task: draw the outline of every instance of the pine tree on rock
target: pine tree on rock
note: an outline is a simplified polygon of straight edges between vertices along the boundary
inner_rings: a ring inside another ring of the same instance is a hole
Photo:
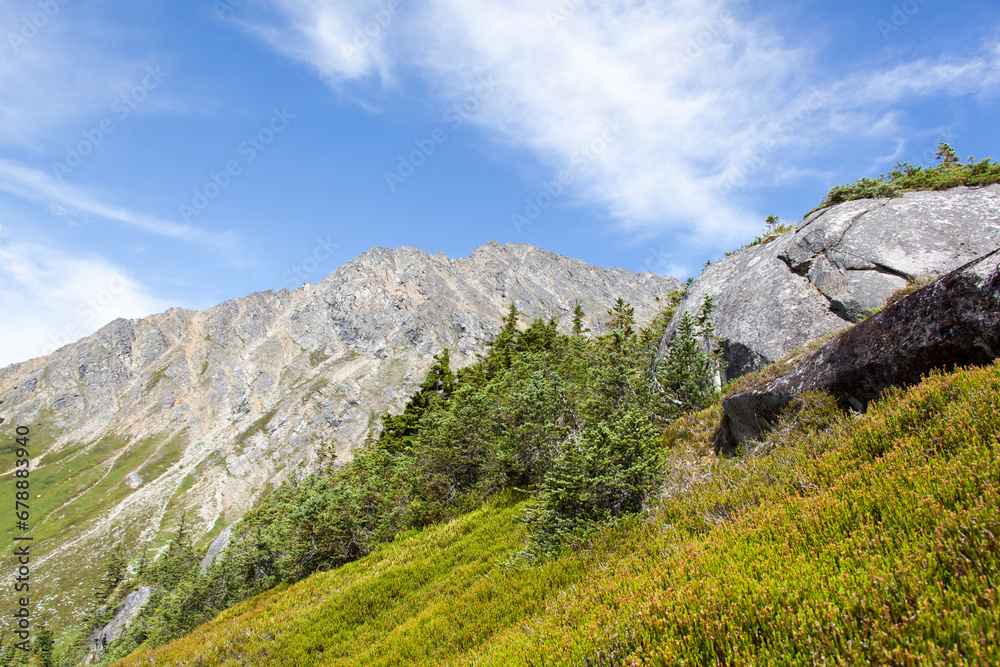
[[[954,149],[946,141],[939,144],[938,149],[935,155],[940,162],[940,167],[944,167],[946,168],[960,165],[960,161]]]

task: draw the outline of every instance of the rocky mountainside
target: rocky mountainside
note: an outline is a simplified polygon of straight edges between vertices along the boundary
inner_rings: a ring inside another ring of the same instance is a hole
[[[705,295],[712,295],[718,307],[714,320],[718,337],[724,339],[723,352],[729,367],[723,380],[731,379],[779,360],[797,347],[847,326],[868,312],[884,305],[890,294],[919,278],[942,275],[1000,247],[1000,184],[979,188],[958,187],[944,192],[912,192],[901,198],[853,201],[823,209],[806,217],[794,230],[713,263],[691,284],[660,349],[672,338],[679,316],[686,310],[697,311]]]
[[[0,415],[4,437],[14,424],[32,425],[34,503],[32,512],[38,555],[32,567],[51,613],[77,609],[96,578],[102,555],[116,544],[125,544],[129,557],[163,546],[184,515],[203,547],[250,508],[270,488],[292,475],[313,471],[325,457],[346,461],[382,412],[400,409],[439,351],[449,347],[454,368],[470,363],[497,331],[511,301],[524,313],[523,324],[535,317],[560,317],[567,329],[576,298],[582,302],[594,331],[600,330],[599,320],[619,295],[634,305],[637,321],[649,321],[660,308],[654,299],[681,285],[672,278],[599,268],[527,245],[490,243],[459,260],[410,248],[370,250],[320,282],[292,291],[258,293],[199,312],[176,309],[140,320],[116,320],[98,332],[51,355],[0,369]]]

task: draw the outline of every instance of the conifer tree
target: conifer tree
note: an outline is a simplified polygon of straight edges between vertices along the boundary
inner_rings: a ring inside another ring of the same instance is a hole
[[[697,315],[686,312],[680,318],[674,339],[668,349],[664,363],[662,384],[671,402],[683,413],[702,408],[709,404],[717,389],[716,378],[720,354],[715,350],[716,342],[711,316],[715,309],[714,299],[707,294]]]
[[[941,142],[935,155],[940,162],[940,167],[945,167],[945,168],[959,165],[960,161],[954,149],[947,142]]]
[[[634,308],[629,304],[625,302],[623,298],[618,297],[613,308],[607,311],[610,318],[606,325],[610,331],[623,330],[625,334],[626,338],[631,338],[634,333],[633,327],[635,323],[634,312]]]
[[[156,575],[157,583],[169,590],[174,589],[189,572],[200,561],[195,551],[185,513],[181,518],[176,534],[169,544],[167,550],[157,568]]]
[[[379,437],[379,443],[393,453],[408,451],[413,438],[418,432],[421,419],[448,399],[455,390],[455,377],[450,368],[450,352],[446,347],[441,354],[434,357],[435,361],[417,392],[410,399],[401,414],[395,415],[384,414],[382,421],[383,429]]]
[[[45,619],[43,619],[32,644],[32,663],[44,667],[53,667],[55,663],[54,660],[54,636]]]
[[[578,336],[590,331],[590,329],[583,326],[583,320],[585,313],[582,307],[581,301],[577,299],[574,306],[573,315],[573,319],[572,334]]]
[[[491,374],[510,367],[514,350],[518,336],[518,316],[522,314],[517,308],[516,304],[512,302],[502,327],[496,338],[489,344],[490,350],[486,358],[488,370]]]
[[[525,331],[518,334],[516,344],[514,348],[515,353],[547,351],[551,351],[555,345],[558,335],[558,320],[551,318],[547,323],[540,318],[536,318],[532,324]]]
[[[96,601],[98,605],[103,605],[107,599],[125,578],[127,567],[127,562],[122,547],[119,543],[111,553],[108,561],[105,567],[105,571],[94,590]]]

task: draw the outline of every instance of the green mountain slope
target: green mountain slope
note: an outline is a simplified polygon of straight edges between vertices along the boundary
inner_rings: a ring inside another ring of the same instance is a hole
[[[361,560],[260,595],[229,610],[177,642],[124,659],[119,665],[451,665],[894,664],[997,664],[1000,660],[1000,545],[1000,463],[1000,364],[932,376],[920,385],[877,402],[861,417],[842,413],[825,397],[804,395],[778,429],[746,457],[715,461],[702,458],[715,409],[678,421],[668,432],[670,485],[646,513],[618,521],[583,548],[538,565],[505,569],[505,559],[522,544],[517,505],[497,500],[448,524],[406,534]]]
[[[304,664],[355,665],[434,664],[480,646],[490,636],[543,609],[546,598],[580,579],[588,571],[582,558],[572,557],[514,573],[498,565],[520,542],[523,531],[513,524],[521,505],[506,497],[442,526],[408,534],[362,560],[314,576],[291,587],[282,586],[231,609],[178,642],[155,652],[156,664]],[[144,652],[119,664],[147,664]]]

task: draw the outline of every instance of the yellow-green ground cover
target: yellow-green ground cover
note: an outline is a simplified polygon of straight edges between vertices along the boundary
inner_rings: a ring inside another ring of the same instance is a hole
[[[441,526],[407,534],[357,562],[263,594],[235,607],[175,643],[128,657],[121,665],[686,665],[1000,665],[1000,544],[1000,464],[1000,365],[931,376],[919,386],[876,402],[863,417],[840,414],[825,396],[805,396],[768,441],[733,459],[701,463],[703,425],[675,431],[670,465],[693,468],[683,492],[668,488],[654,508],[604,530],[587,548],[542,564],[511,566],[509,556],[522,542],[519,508],[509,497]]]

